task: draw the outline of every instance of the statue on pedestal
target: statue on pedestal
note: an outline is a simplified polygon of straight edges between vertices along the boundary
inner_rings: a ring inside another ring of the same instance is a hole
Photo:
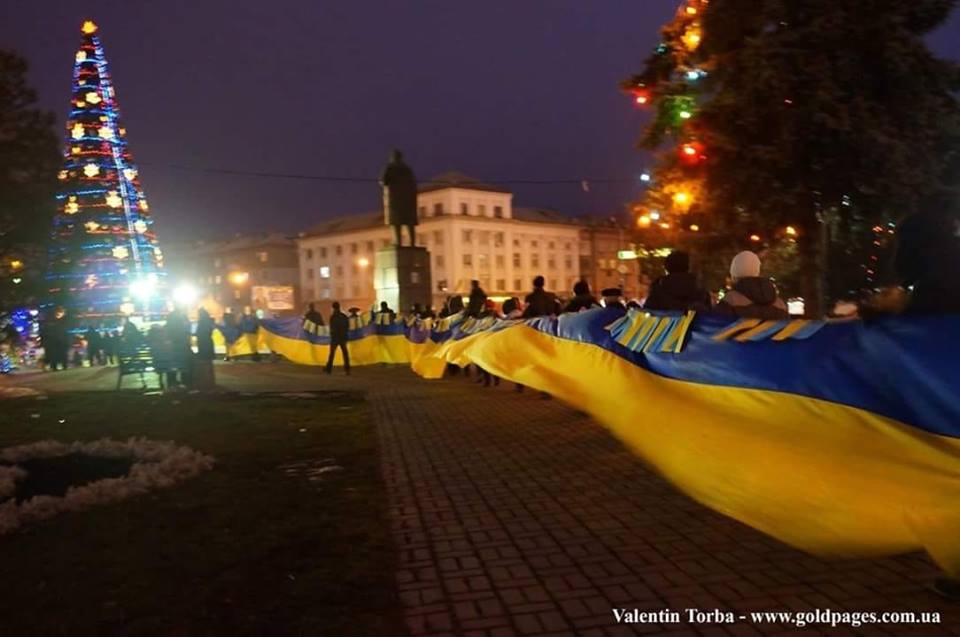
[[[402,152],[395,149],[392,153],[389,161],[382,174],[380,181],[383,191],[383,201],[385,220],[386,224],[393,226],[397,246],[402,246],[402,227],[407,226],[410,237],[410,245],[415,247],[415,228],[418,222],[417,209],[417,186],[415,177],[412,170],[403,160]]]

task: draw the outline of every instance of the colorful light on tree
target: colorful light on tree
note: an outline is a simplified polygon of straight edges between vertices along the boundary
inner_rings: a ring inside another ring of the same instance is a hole
[[[74,317],[89,321],[104,319],[116,320],[133,307],[137,313],[156,315],[166,310],[160,294],[135,298],[130,289],[139,281],[150,280],[159,293],[166,275],[148,209],[128,145],[105,55],[94,23],[86,20],[81,28],[83,36],[74,64],[71,105],[66,127],[68,140],[56,198],[58,209],[54,219],[48,256],[47,279],[52,303],[64,306]]]
[[[640,210],[661,209],[667,216],[656,224],[638,220],[638,227],[685,231],[696,225],[699,232],[702,224],[669,217],[689,214],[692,206],[703,195],[701,167],[707,159],[707,148],[701,137],[702,125],[697,121],[700,80],[707,74],[698,51],[702,35],[701,19],[707,7],[707,0],[686,0],[679,5],[673,20],[662,29],[663,41],[648,59],[644,73],[625,82],[623,88],[632,95],[639,106],[652,108],[655,112],[641,140],[641,146],[657,152],[657,166],[655,175],[644,194]]]

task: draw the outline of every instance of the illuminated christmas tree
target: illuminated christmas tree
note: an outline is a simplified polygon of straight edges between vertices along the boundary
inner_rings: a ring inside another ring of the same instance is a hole
[[[908,2],[849,3],[832,0],[682,0],[675,18],[662,29],[663,42],[647,60],[643,71],[623,84],[638,105],[655,110],[640,145],[660,152],[649,191],[636,208],[642,233],[673,233],[667,245],[712,242],[698,250],[704,261],[714,261],[719,272],[732,252],[747,247],[761,252],[766,265],[775,251],[782,267],[778,273],[765,265],[764,273],[776,276],[782,292],[803,296],[810,316],[821,316],[831,300],[850,298],[884,282],[882,263],[892,241],[892,223],[912,213],[936,208],[956,200],[960,103],[956,96],[958,64],[935,57],[927,48],[925,37],[946,22],[955,3],[948,0],[912,0]]]
[[[71,109],[67,121],[67,140],[56,199],[57,205],[48,253],[47,279],[52,303],[65,307],[72,316],[86,322],[115,321],[124,315],[154,316],[166,310],[163,293],[166,275],[148,207],[128,145],[107,63],[95,23],[88,21],[82,25],[82,42],[76,55],[72,85]]]

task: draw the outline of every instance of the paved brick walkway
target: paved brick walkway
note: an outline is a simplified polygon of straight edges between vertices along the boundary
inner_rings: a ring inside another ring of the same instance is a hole
[[[727,610],[739,614],[758,610],[941,611],[945,623],[938,626],[870,626],[868,634],[960,634],[960,605],[947,604],[924,587],[937,570],[921,555],[874,560],[826,561],[807,556],[689,500],[647,469],[596,423],[558,402],[540,400],[536,393],[514,394],[510,385],[486,390],[461,379],[427,382],[401,380],[371,390],[370,399],[382,437],[384,474],[392,503],[391,516],[401,561],[397,579],[411,634],[513,635],[568,634],[590,635],[665,634],[742,635],[791,632],[790,626],[672,624],[617,626],[611,608]],[[806,628],[803,634],[818,634],[822,629]]]
[[[403,368],[360,368],[351,378],[322,376],[316,368],[243,363],[216,367],[220,382],[236,389],[364,388],[381,435],[383,472],[391,503],[390,516],[399,555],[397,582],[409,631],[414,635],[660,635],[853,634],[852,629],[797,628],[741,622],[731,625],[677,623],[617,626],[611,608],[726,610],[738,615],[760,610],[939,611],[944,622],[937,626],[893,625],[861,627],[858,634],[960,634],[960,604],[948,604],[924,588],[937,571],[922,554],[872,560],[822,560],[805,555],[691,501],[658,478],[596,423],[554,400],[541,400],[535,392],[515,394],[510,384],[486,390],[462,378],[425,382]],[[115,372],[77,370],[63,373],[56,384],[72,389],[110,388]],[[30,383],[42,388],[52,376],[48,374]]]

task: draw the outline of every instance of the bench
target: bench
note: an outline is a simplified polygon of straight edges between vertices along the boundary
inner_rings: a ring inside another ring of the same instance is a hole
[[[144,376],[145,372],[155,371],[151,349],[147,344],[138,344],[136,345],[121,345],[118,351],[118,364],[119,373],[117,383],[116,390],[120,390],[124,376],[139,374],[143,390],[147,388]]]
[[[169,372],[183,372],[186,376],[192,372],[192,352],[188,350],[175,351],[166,344],[158,345],[152,347],[147,343],[123,346],[118,350],[119,374],[116,389],[121,389],[123,377],[129,375],[139,375],[143,389],[148,389],[143,373],[152,372],[157,373],[160,390],[165,388],[164,376]]]

